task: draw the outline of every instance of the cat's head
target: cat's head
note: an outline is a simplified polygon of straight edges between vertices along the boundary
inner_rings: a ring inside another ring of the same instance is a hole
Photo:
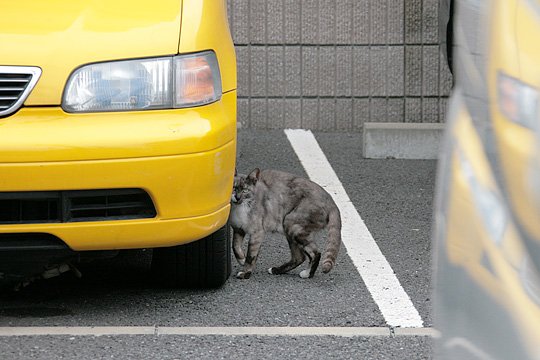
[[[245,201],[253,200],[254,196],[255,187],[260,175],[260,169],[256,168],[248,175],[239,174],[235,174],[234,181],[233,191],[231,197],[231,203],[238,205]]]

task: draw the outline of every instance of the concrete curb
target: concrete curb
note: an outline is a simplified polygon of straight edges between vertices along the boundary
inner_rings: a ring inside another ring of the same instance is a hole
[[[437,159],[445,125],[441,123],[364,123],[363,132],[363,158],[380,159],[390,158],[403,159]]]

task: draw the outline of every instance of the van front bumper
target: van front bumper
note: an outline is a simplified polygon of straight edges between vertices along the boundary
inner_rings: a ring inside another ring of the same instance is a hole
[[[236,93],[228,92],[218,102],[197,108],[151,111],[85,114],[67,114],[59,108],[24,108],[14,115],[0,120],[0,192],[28,192],[115,189],[141,189],[148,193],[156,209],[156,217],[143,219],[46,223],[0,224],[0,234],[13,233],[47,233],[59,238],[75,251],[121,249],[172,246],[200,239],[214,232],[227,222],[236,155]]]

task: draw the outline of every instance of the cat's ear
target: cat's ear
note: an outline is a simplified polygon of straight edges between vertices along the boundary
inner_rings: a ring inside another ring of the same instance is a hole
[[[256,183],[259,179],[260,174],[260,170],[259,168],[255,168],[248,176],[248,182],[249,180],[252,184],[256,184]]]
[[[237,168],[235,166],[235,171],[234,175],[235,177],[238,176]]]

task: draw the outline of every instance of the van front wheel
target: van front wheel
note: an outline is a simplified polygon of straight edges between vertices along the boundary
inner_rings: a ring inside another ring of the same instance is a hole
[[[231,274],[231,231],[229,223],[216,232],[200,240],[188,244],[165,248],[156,248],[153,250],[152,265],[152,272],[155,282],[162,286],[184,288],[216,288],[222,286]]]

